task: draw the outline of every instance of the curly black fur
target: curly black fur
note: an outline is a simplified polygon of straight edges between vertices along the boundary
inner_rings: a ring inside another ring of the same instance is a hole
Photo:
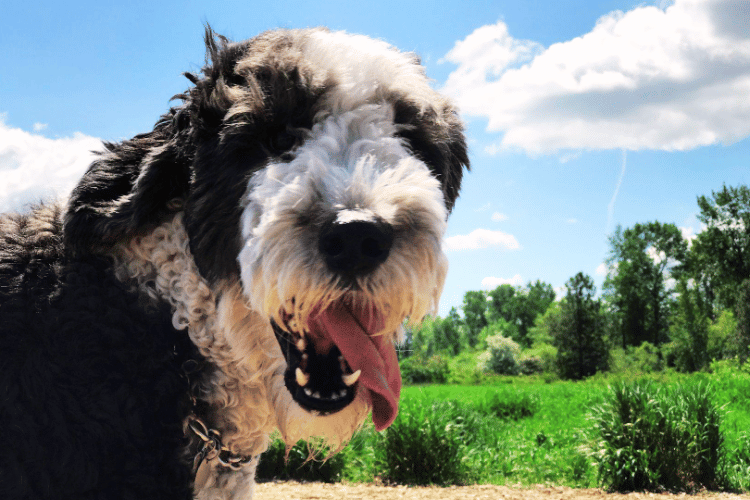
[[[190,408],[189,389],[180,367],[190,349],[185,334],[172,329],[169,311],[156,304],[148,304],[127,289],[109,272],[110,263],[90,255],[84,260],[67,256],[62,242],[61,212],[58,207],[39,207],[30,214],[0,217],[0,432],[3,444],[0,454],[0,497],[4,499],[191,499],[191,476],[188,464],[181,458],[185,445],[182,424]]]

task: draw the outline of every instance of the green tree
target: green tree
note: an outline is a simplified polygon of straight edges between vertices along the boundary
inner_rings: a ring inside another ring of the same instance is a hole
[[[745,280],[750,278],[750,190],[747,186],[729,187],[724,185],[721,191],[713,192],[711,197],[699,196],[697,200],[700,211],[697,218],[707,226],[694,240],[691,250],[690,270],[693,277],[701,282],[709,291],[711,295],[715,295],[719,307],[734,309],[740,285]]]
[[[455,307],[450,310],[449,315],[445,318],[436,317],[433,322],[432,329],[436,352],[446,352],[451,355],[456,356],[461,350],[461,320]]]
[[[487,299],[486,303],[488,320],[491,324],[501,318],[508,322],[515,323],[515,297],[517,289],[509,284],[504,284],[487,293]]]
[[[609,302],[618,335],[624,348],[628,345],[638,346],[645,340],[657,346],[667,340],[669,309],[672,301],[671,292],[666,286],[666,280],[680,275],[683,270],[687,252],[687,244],[678,228],[673,224],[663,224],[657,221],[638,225],[623,231],[619,225],[610,240],[610,253],[607,260],[610,270],[604,284],[605,294]]]
[[[556,362],[561,378],[580,379],[607,368],[608,351],[604,338],[604,327],[600,301],[594,298],[596,291],[592,278],[580,272],[566,283],[567,294],[561,306],[562,312],[560,322],[554,326],[553,337],[553,343],[558,350]]]
[[[487,294],[487,318],[490,323],[496,322],[499,318],[517,326],[517,336],[513,339],[525,347],[530,347],[532,342],[527,333],[533,326],[538,315],[543,314],[554,301],[555,295],[553,288],[550,284],[538,280],[534,282],[529,282],[525,288],[515,288],[510,285],[502,285]]]
[[[687,278],[682,277],[677,284],[678,302],[670,329],[670,338],[668,361],[676,366],[682,372],[695,372],[705,367],[708,362],[708,333],[709,321],[701,292],[698,288],[689,288]]]
[[[466,337],[468,345],[473,348],[477,345],[480,333],[488,324],[488,320],[486,316],[487,308],[487,295],[482,291],[467,291],[464,296],[463,303],[463,309],[464,323],[466,327]]]

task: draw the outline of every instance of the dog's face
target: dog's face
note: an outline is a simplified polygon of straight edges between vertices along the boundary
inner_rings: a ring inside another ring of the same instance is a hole
[[[357,400],[371,405],[376,428],[385,428],[395,417],[401,381],[393,342],[406,318],[417,321],[435,308],[447,268],[441,246],[446,220],[458,194],[462,172],[469,164],[461,124],[450,102],[431,89],[417,59],[370,38],[318,30],[270,32],[237,45],[207,33],[209,60],[201,75],[187,75],[195,85],[181,96],[183,103],[161,118],[152,132],[110,147],[110,152],[95,162],[71,197],[65,228],[66,242],[75,253],[99,251],[146,233],[178,211],[183,211],[190,251],[200,273],[216,292],[236,284],[242,287],[246,306],[265,318],[286,359],[284,384],[298,406],[324,415],[336,412]]]

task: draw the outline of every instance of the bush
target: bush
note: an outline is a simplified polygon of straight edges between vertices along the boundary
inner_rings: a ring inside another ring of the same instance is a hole
[[[520,360],[519,365],[520,369],[520,373],[524,375],[531,375],[544,372],[544,362],[541,357],[525,355]]]
[[[327,450],[318,449],[315,445],[302,441],[298,442],[286,455],[286,444],[281,439],[276,439],[271,444],[266,452],[261,455],[256,474],[259,480],[274,480],[272,479],[326,482],[330,483],[340,481],[347,461],[343,453],[334,454],[330,456]]]
[[[444,357],[439,355],[434,355],[428,358],[420,356],[414,356],[403,359],[400,363],[400,368],[403,381],[410,384],[433,383],[444,383],[447,381],[449,370],[448,360]]]
[[[540,401],[538,397],[525,392],[521,393],[514,391],[506,391],[502,392],[496,392],[486,398],[479,404],[478,409],[485,414],[494,416],[504,420],[520,420],[520,419],[533,416],[539,409],[540,405]]]
[[[381,433],[377,453],[377,468],[383,480],[390,483],[421,485],[436,484],[440,485],[467,484],[473,481],[474,474],[465,457],[466,445],[473,437],[480,416],[468,406],[454,401],[439,401],[429,405],[414,403],[403,405],[396,420],[387,430]]]
[[[719,409],[711,400],[708,386],[701,383],[664,388],[646,380],[629,384],[619,383],[614,385],[608,399],[594,410],[595,427],[600,440],[598,452],[599,480],[611,490],[620,491],[651,490],[695,491],[701,488],[715,489],[717,485],[717,471],[723,438],[719,429],[720,421]]]
[[[486,339],[488,349],[479,357],[480,369],[487,371],[492,371],[499,374],[506,375],[518,375],[520,372],[519,357],[520,359],[520,345],[509,338],[504,337],[500,335],[491,336]]]
[[[557,350],[553,345],[546,343],[535,343],[533,347],[525,351],[522,360],[528,358],[536,358],[541,364],[541,373],[551,373],[556,372],[556,364]]]
[[[639,347],[629,346],[625,349],[619,347],[613,348],[610,352],[610,372],[615,373],[626,373],[630,374],[637,373],[646,374],[661,371],[663,367],[663,363],[660,358],[660,352],[659,348],[648,342],[643,342]]]

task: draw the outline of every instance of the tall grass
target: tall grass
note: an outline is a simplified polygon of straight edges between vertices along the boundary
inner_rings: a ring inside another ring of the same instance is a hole
[[[610,490],[621,491],[650,490],[695,491],[702,488],[717,489],[719,457],[723,442],[723,436],[720,430],[720,408],[714,403],[708,383],[682,384],[670,387],[661,386],[647,380],[633,383],[618,383],[614,385],[606,401],[594,410],[593,415],[599,439],[597,454],[599,478]]]

